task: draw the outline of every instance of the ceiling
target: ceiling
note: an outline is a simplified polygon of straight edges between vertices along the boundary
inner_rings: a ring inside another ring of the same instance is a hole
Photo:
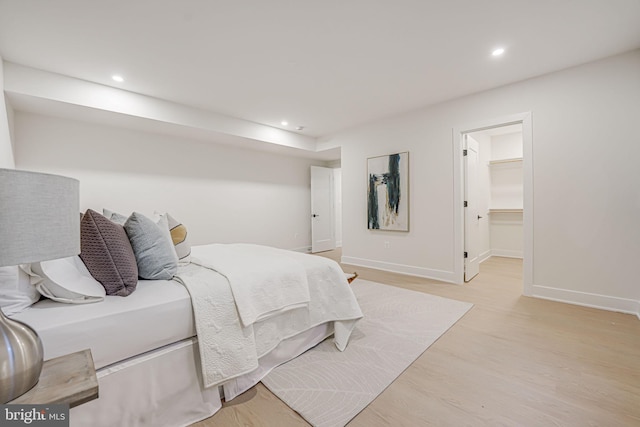
[[[99,1],[75,0],[0,0],[0,55],[5,61],[122,89],[316,138],[364,123],[627,51],[640,48],[640,0],[399,0],[393,1],[375,0],[181,0],[121,0]],[[491,57],[491,51],[500,46],[506,50],[502,57]],[[126,79],[118,84],[110,78],[116,72]]]

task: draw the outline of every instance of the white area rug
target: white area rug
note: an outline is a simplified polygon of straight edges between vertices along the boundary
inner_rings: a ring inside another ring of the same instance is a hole
[[[351,284],[365,316],[357,325],[345,352],[339,352],[329,339],[298,357],[275,369],[261,381],[272,392],[314,426],[344,426],[370,403],[434,342],[452,326],[471,308],[472,304],[358,279]]]

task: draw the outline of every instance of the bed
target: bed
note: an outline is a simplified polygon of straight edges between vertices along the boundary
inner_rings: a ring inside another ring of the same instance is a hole
[[[191,264],[179,268],[174,280],[139,280],[135,291],[126,297],[108,296],[101,302],[89,304],[64,304],[50,300],[42,300],[13,317],[30,325],[37,331],[43,341],[45,360],[87,348],[91,348],[99,384],[99,399],[71,409],[70,425],[117,426],[171,426],[188,425],[213,415],[222,406],[221,399],[231,400],[253,386],[275,367],[297,356],[332,335],[337,347],[343,349],[347,344],[351,331],[362,314],[344,275],[336,262],[325,258],[255,245],[205,245],[193,247]],[[255,289],[254,304],[234,303],[247,288]],[[291,285],[293,277],[303,274],[308,296]],[[234,267],[219,266],[220,260],[226,258]]]

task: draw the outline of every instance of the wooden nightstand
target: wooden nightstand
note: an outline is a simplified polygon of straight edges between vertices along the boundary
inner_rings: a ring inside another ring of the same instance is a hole
[[[82,351],[55,358],[44,362],[39,381],[30,391],[7,403],[12,404],[69,404],[71,408],[98,398],[98,384],[91,352],[88,348]]]

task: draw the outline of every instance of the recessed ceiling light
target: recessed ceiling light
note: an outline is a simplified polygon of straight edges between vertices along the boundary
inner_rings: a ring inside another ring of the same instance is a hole
[[[118,75],[113,75],[112,78],[114,81],[119,82],[123,82],[124,80],[124,78],[122,76]]]
[[[503,48],[496,48],[496,49],[492,51],[492,56],[501,56],[505,51],[505,49]]]
[[[281,123],[282,126],[287,126],[288,124],[289,123],[285,120],[284,119]]]

